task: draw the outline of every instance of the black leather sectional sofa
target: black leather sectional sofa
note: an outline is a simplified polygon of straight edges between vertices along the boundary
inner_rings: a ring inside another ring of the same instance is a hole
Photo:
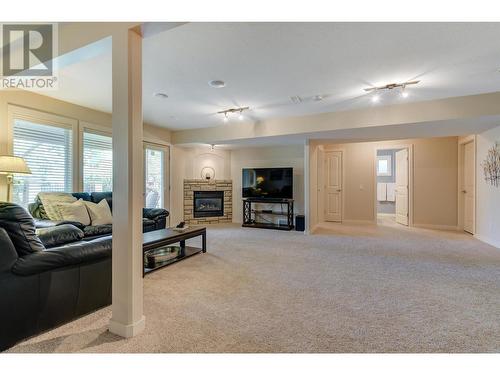
[[[8,348],[24,339],[65,323],[111,304],[111,259],[112,239],[111,235],[91,235],[82,228],[69,223],[59,222],[55,223],[42,219],[37,219],[38,229],[32,216],[23,208],[12,203],[0,202],[0,351]],[[155,213],[145,210],[145,218],[154,221],[165,227],[165,220],[169,213],[162,210]]]
[[[84,226],[79,223],[63,221],[51,221],[46,214],[41,202],[37,200],[33,203],[29,204],[28,209],[35,220],[35,224],[37,228],[45,228],[65,224],[72,224],[81,229],[84,233],[85,239],[91,239],[111,234],[112,230],[112,225],[100,225],[94,226],[92,225]],[[166,227],[166,220],[169,215],[168,211],[164,209],[152,208],[143,208],[143,231],[148,232],[154,230],[161,229]],[[72,193],[75,198],[96,203],[98,203],[105,198],[112,211],[112,192],[98,192],[90,193],[82,192]]]

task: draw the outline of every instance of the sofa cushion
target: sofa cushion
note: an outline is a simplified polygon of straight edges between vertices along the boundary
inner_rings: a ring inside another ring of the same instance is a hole
[[[81,223],[83,225],[90,225],[91,221],[89,213],[83,200],[79,199],[78,201],[71,203],[58,203],[57,207],[61,216],[62,216],[62,220],[67,221],[72,221]]]
[[[107,224],[105,225],[87,226],[83,228],[83,230],[85,237],[90,237],[107,235],[112,233],[112,226],[111,224]]]
[[[84,236],[84,232],[80,229],[70,224],[63,224],[61,225],[39,229],[38,228],[36,232],[38,236],[46,248],[52,248],[50,247],[60,246],[67,243],[74,242],[82,240]]]
[[[111,236],[97,238],[90,241],[82,241],[65,245],[29,255],[23,258],[18,259],[12,268],[12,272],[18,275],[27,276],[62,267],[74,265],[93,261],[111,256],[112,242]]]
[[[36,229],[47,228],[65,224],[70,224],[82,230],[85,226],[78,222],[66,221],[55,221],[38,219],[34,219]]]
[[[20,257],[33,253],[45,250],[45,248],[43,244],[36,234],[34,221],[32,217],[25,209],[18,205],[6,202],[0,202],[0,227],[5,229],[15,247],[17,252]]]
[[[156,228],[156,223],[154,220],[146,218],[143,218],[143,229],[144,231],[148,231],[155,230]]]

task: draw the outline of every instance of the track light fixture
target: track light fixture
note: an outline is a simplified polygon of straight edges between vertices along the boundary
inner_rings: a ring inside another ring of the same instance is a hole
[[[246,107],[231,108],[229,109],[217,112],[219,114],[223,114],[224,116],[223,120],[225,123],[229,121],[229,119],[228,114],[239,113],[238,118],[239,120],[243,120],[244,119],[243,112],[250,109],[249,108],[248,106]]]
[[[373,91],[386,90],[391,90],[395,88],[406,88],[406,86],[418,84],[420,81],[418,80],[414,80],[416,81],[409,81],[401,83],[392,83],[381,86],[380,86],[365,88],[364,91],[369,92]]]
[[[381,86],[380,86],[365,88],[364,91],[369,92],[373,92],[373,97],[372,95],[371,100],[374,104],[380,101],[380,98],[379,91],[384,90],[391,90],[397,88],[401,88],[401,97],[406,99],[409,95],[408,90],[407,92],[406,87],[409,85],[414,85],[419,83],[421,81],[417,80],[413,80],[415,81],[409,81],[401,83],[393,83]]]

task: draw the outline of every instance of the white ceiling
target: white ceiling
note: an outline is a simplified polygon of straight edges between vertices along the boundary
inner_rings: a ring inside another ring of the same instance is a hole
[[[500,91],[500,49],[498,43],[500,24],[486,23],[189,23],[144,39],[143,47],[143,105],[145,122],[177,130],[215,126],[222,124],[222,116],[215,113],[232,107],[250,106],[247,118],[256,121],[272,118],[342,110],[396,103],[402,101],[416,101]],[[45,94],[64,100],[104,111],[111,112],[111,59],[108,47],[103,53],[60,68],[59,90]],[[422,82],[408,90],[410,95],[406,100],[393,93],[384,94],[380,103],[374,105],[362,88],[370,86],[404,81],[418,78]],[[296,95],[307,98],[317,94],[326,95],[321,102],[308,101],[293,105],[289,97]],[[226,88],[216,89],[208,86],[207,81],[219,78],[227,83]],[[168,99],[153,98],[154,92],[163,92],[169,95]]]

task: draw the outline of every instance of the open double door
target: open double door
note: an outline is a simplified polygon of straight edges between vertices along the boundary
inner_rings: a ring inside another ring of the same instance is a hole
[[[343,151],[339,150],[334,151],[324,151],[323,173],[324,193],[323,207],[319,207],[320,210],[324,210],[324,221],[342,222],[343,198],[343,171]],[[409,226],[409,153],[407,148],[396,152],[396,221],[403,225]]]

